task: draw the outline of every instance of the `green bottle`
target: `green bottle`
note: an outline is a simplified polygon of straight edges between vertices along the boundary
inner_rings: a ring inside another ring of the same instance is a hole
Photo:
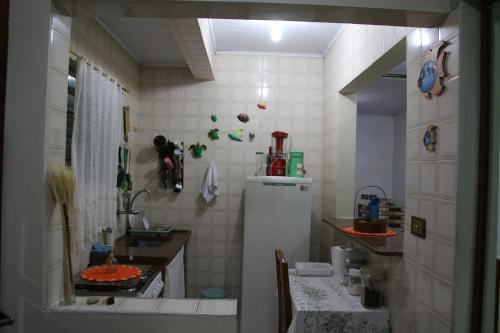
[[[301,151],[291,151],[289,154],[286,170],[286,175],[287,177],[291,177],[304,178],[304,161],[303,163],[304,153]]]

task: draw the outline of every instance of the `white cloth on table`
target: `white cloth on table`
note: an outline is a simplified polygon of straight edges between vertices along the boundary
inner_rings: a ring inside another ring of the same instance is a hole
[[[334,332],[351,333],[365,332],[370,333],[384,333],[389,332],[389,312],[386,308],[372,309],[366,309],[361,305],[359,296],[353,296],[348,293],[346,288],[340,284],[341,278],[335,277],[301,276],[296,275],[295,270],[289,269],[289,276],[290,290],[292,301],[293,318],[287,333],[330,333]]]
[[[295,314],[292,319],[291,323],[287,331],[287,333],[296,333],[297,321],[297,317]]]
[[[205,180],[200,191],[205,199],[207,203],[211,202],[215,196],[219,195],[218,182],[218,178],[216,166],[215,161],[212,160],[206,174]]]

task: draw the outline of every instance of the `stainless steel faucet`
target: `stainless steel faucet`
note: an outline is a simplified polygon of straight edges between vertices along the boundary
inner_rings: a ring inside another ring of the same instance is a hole
[[[122,196],[123,202],[122,204],[123,210],[118,210],[117,213],[118,215],[125,214],[131,214],[135,215],[140,213],[140,211],[133,208],[133,205],[135,201],[140,194],[145,193],[150,197],[152,196],[152,191],[146,188],[136,192],[131,199],[131,193],[132,192],[128,191],[123,192]]]
[[[146,193],[150,198],[152,195],[152,194],[151,190],[145,188],[135,193],[135,194],[132,198],[130,202],[129,210],[134,214],[138,214],[137,213],[133,213],[137,211],[133,209],[133,205],[138,196],[142,193]]]
[[[140,194],[145,193],[150,197],[152,196],[152,192],[148,189],[142,189],[134,194],[131,199],[131,193],[132,192],[128,191],[123,192],[122,196],[123,200],[123,210],[118,210],[117,213],[119,215],[123,214],[127,215],[126,222],[126,232],[128,235],[130,228],[131,230],[130,219],[130,215],[137,215],[141,213],[141,211],[133,208],[134,203],[137,198]]]

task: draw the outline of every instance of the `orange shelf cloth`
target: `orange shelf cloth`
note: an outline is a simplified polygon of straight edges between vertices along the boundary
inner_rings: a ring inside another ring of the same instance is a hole
[[[392,237],[396,235],[396,232],[392,230],[388,230],[384,233],[366,233],[355,231],[353,226],[349,227],[346,227],[342,229],[345,232],[353,235],[360,236],[379,237]]]

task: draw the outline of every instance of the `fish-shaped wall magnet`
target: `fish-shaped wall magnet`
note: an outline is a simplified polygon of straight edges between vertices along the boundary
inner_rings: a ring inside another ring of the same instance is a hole
[[[250,119],[249,115],[244,113],[242,113],[237,116],[238,120],[244,123],[248,123],[246,122],[250,121]]]
[[[243,141],[242,138],[242,134],[244,130],[241,128],[236,128],[232,130],[234,131],[230,133],[229,132],[228,136],[232,141],[236,141],[240,142]]]

